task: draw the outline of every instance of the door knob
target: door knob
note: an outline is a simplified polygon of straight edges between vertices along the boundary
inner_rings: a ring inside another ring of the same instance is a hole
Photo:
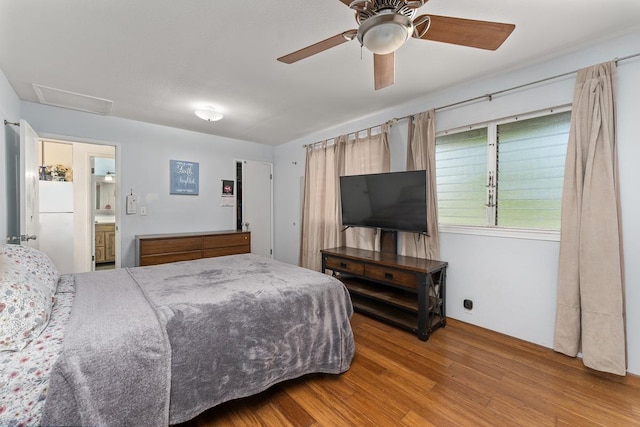
[[[26,235],[24,234],[20,236],[20,240],[23,241],[35,240],[37,239],[37,235]]]

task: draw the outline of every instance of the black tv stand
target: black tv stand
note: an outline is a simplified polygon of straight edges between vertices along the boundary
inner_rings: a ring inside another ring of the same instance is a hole
[[[322,271],[331,270],[333,275],[342,281],[349,290],[355,310],[369,316],[410,331],[416,333],[421,340],[426,341],[432,332],[446,325],[445,300],[447,262],[398,255],[393,253],[344,247],[321,250],[322,258]]]

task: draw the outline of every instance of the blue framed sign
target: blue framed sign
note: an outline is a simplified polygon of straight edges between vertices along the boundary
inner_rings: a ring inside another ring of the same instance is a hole
[[[193,195],[199,195],[199,163],[175,160],[170,160],[170,194]]]

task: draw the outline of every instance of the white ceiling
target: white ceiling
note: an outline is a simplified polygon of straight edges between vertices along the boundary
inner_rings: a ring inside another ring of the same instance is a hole
[[[417,12],[516,24],[516,29],[498,51],[488,51],[421,40],[411,39],[396,52],[396,84],[374,92],[372,53],[361,49],[356,39],[291,65],[280,63],[276,58],[357,26],[352,11],[339,0],[108,0],[0,0],[0,66],[20,99],[39,103],[33,84],[113,101],[108,113],[114,116],[273,145],[289,142],[330,127],[364,117],[461,82],[529,64],[637,29],[640,22],[640,0],[431,0]],[[214,105],[226,115],[222,121],[209,123],[196,118],[194,108],[208,104]]]

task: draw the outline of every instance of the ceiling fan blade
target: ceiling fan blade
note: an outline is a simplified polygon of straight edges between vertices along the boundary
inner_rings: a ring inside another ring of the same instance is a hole
[[[319,42],[279,58],[277,58],[278,61],[289,64],[293,63],[331,48],[353,39],[356,32],[355,30],[349,30]]]
[[[490,50],[496,50],[505,41],[515,28],[516,25],[493,22],[433,15],[427,15],[430,19],[430,26],[421,39],[441,42],[483,49]],[[418,34],[422,28],[419,24],[418,28]],[[425,16],[421,15],[416,21]]]
[[[378,90],[393,84],[395,79],[395,52],[384,55],[374,54],[374,80],[375,90]]]

